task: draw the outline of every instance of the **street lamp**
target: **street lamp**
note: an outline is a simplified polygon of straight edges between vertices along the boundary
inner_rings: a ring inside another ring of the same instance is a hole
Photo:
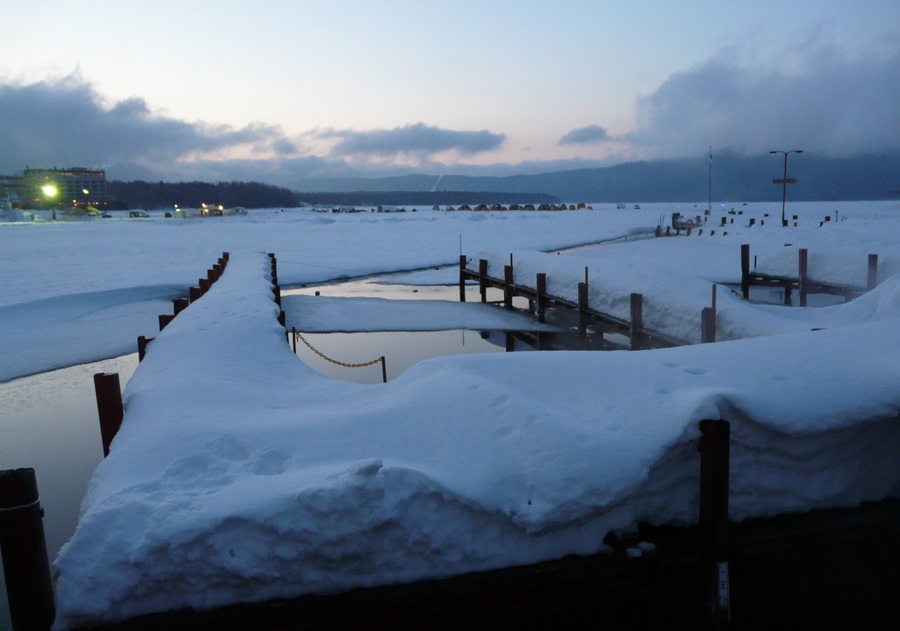
[[[53,213],[53,220],[56,221],[56,209],[55,204],[53,200],[58,193],[57,187],[53,184],[45,184],[41,189],[44,194],[46,200],[51,204]]]
[[[787,178],[787,163],[788,155],[792,153],[802,154],[804,150],[792,150],[788,151],[776,150],[771,150],[769,154],[776,154],[780,153],[784,155],[784,167],[783,178],[772,180],[776,184],[781,183],[783,186],[782,213],[782,227],[787,226],[787,222],[785,216],[786,188],[787,184],[791,183],[792,184],[797,182],[796,178]]]

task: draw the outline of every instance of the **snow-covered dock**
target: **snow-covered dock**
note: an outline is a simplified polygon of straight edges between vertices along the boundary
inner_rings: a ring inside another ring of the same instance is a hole
[[[369,386],[329,381],[299,362],[286,344],[264,254],[233,254],[227,269],[210,291],[169,323],[152,344],[125,392],[125,422],[90,484],[77,531],[57,558],[58,629],[116,621],[155,612],[212,607],[440,578],[608,550],[602,540],[611,532],[636,532],[638,523],[687,524],[697,521],[697,421],[722,417],[732,423],[731,519],[852,505],[893,496],[900,478],[898,400],[900,330],[894,318],[820,331],[641,353],[540,353],[444,358],[423,362],[386,385]]]

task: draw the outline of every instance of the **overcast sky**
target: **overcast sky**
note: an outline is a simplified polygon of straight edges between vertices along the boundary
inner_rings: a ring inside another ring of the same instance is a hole
[[[689,0],[669,1],[568,0],[366,0],[156,0],[152,3],[121,0],[33,0],[4,4],[0,62],[0,175],[32,166],[89,166],[106,168],[110,179],[242,179],[287,184],[309,177],[427,173],[507,174],[611,164],[638,159],[705,155],[709,149],[759,155],[773,149],[801,148],[810,153],[838,156],[900,148],[900,3],[896,0]]]

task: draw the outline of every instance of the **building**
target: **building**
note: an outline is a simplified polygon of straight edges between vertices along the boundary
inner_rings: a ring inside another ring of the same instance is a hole
[[[108,192],[105,171],[80,167],[73,167],[66,169],[25,169],[20,182],[20,192],[25,208],[46,208],[60,206],[70,206],[81,207],[92,206],[99,209],[105,208],[108,203]]]
[[[21,177],[13,176],[6,176],[0,175],[0,207],[6,208],[7,207],[11,208],[13,205],[20,206],[21,202],[19,193],[21,186]]]

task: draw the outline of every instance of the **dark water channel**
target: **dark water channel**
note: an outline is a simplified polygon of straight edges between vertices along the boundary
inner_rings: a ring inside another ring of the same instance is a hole
[[[344,367],[330,360],[351,364],[363,363],[385,356],[388,381],[412,365],[426,358],[459,354],[494,352],[518,352],[538,350],[609,350],[619,348],[618,344],[627,343],[627,338],[608,334],[604,336],[591,329],[583,335],[576,332],[577,324],[572,318],[553,310],[548,310],[548,323],[558,326],[559,332],[541,333],[525,331],[508,332],[491,330],[381,331],[350,333],[301,333],[302,337],[296,344],[297,355],[312,368],[332,378],[364,383],[380,383],[383,375],[380,364],[359,368]],[[354,298],[373,297],[395,300],[442,300],[455,302],[459,300],[459,285],[401,285],[389,283],[392,277],[388,275],[345,282],[284,290],[283,295],[296,294]],[[469,284],[466,290],[466,302],[480,302],[478,285]],[[488,288],[487,300],[499,302],[503,297],[500,289]],[[527,300],[516,297],[513,306],[520,310],[527,310]]]
[[[81,502],[86,491],[88,480],[103,456],[92,375],[99,372],[118,372],[123,387],[137,366],[137,354],[126,356],[49,372],[0,384],[0,469],[33,468],[36,475],[41,504],[45,511],[44,524],[48,553],[52,562],[61,546],[74,534]],[[0,630],[11,629],[5,583],[0,571]]]

